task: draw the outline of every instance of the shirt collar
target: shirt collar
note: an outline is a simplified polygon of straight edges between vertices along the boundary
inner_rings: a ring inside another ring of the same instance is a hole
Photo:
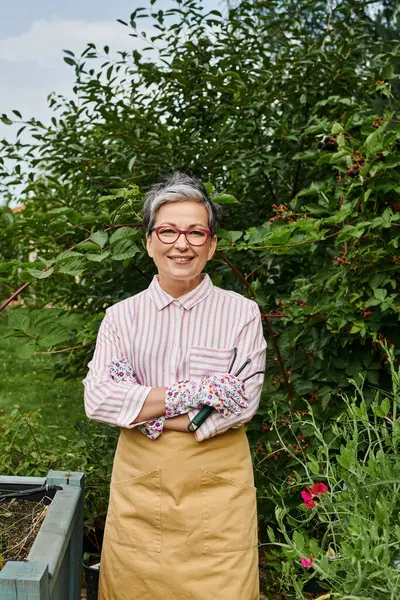
[[[155,275],[148,289],[151,297],[158,310],[160,311],[174,301],[182,306],[185,310],[189,310],[194,306],[204,300],[212,291],[214,286],[208,274],[203,274],[203,278],[200,284],[196,288],[184,295],[176,299],[161,288],[157,275]]]

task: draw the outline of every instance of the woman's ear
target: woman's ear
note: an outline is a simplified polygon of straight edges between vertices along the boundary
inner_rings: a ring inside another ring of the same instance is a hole
[[[209,249],[208,256],[207,260],[211,260],[215,252],[217,245],[218,240],[216,234],[215,236],[211,238],[210,248]]]
[[[149,257],[153,258],[152,243],[152,238],[151,234],[146,234],[146,247]]]

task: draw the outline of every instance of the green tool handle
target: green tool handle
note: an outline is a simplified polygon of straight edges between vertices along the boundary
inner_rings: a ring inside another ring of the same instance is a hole
[[[208,406],[204,406],[188,425],[188,431],[193,432],[197,431],[197,430],[204,422],[215,409],[212,407]]]

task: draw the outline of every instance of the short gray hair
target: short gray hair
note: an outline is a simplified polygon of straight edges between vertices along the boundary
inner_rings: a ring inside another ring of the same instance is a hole
[[[154,225],[156,213],[163,204],[187,200],[203,203],[208,213],[208,225],[211,233],[211,237],[215,236],[216,230],[220,225],[222,214],[222,208],[211,201],[204,185],[197,179],[180,172],[174,172],[171,176],[159,183],[152,186],[148,193],[147,193],[143,209],[143,222],[147,235]]]

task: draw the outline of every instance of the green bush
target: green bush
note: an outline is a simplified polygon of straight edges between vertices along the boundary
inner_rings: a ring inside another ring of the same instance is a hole
[[[85,501],[84,534],[100,552],[101,540],[99,535],[104,527],[108,503],[109,487],[114,453],[119,430],[86,420],[78,423],[73,428],[74,432],[68,438],[58,433],[58,427],[43,425],[40,411],[24,412],[16,408],[0,422],[0,473],[4,475],[23,476],[46,476],[50,469],[69,471],[81,471],[85,473]]]
[[[155,269],[146,254],[141,229],[142,192],[172,168],[187,171],[207,182],[211,195],[226,208],[224,229],[219,230],[218,251],[208,269],[215,284],[250,296],[261,306],[268,343],[266,382],[259,413],[247,428],[255,453],[256,474],[260,495],[261,540],[265,541],[267,524],[275,524],[274,503],[263,491],[267,480],[279,486],[296,463],[290,452],[274,452],[281,442],[269,420],[269,406],[277,405],[281,438],[287,440],[293,418],[304,413],[310,403],[316,424],[324,429],[328,444],[335,438],[332,425],[346,408],[342,393],[350,393],[349,379],[362,375],[365,401],[371,404],[377,386],[389,392],[391,383],[387,353],[379,344],[400,348],[399,329],[400,200],[399,50],[397,2],[387,0],[370,11],[370,0],[345,0],[340,3],[242,2],[225,17],[213,10],[206,15],[197,0],[167,11],[150,8],[148,16],[158,32],[150,39],[153,54],[99,49],[90,43],[79,58],[69,50],[64,59],[75,70],[76,80],[71,99],[51,98],[54,117],[49,125],[20,117],[18,111],[2,118],[5,123],[15,122],[33,135],[34,143],[24,140],[24,131],[18,132],[15,143],[0,142],[0,189],[8,198],[15,184],[25,186],[21,197],[27,207],[12,220],[6,210],[2,216],[15,248],[11,257],[1,245],[0,279],[11,289],[30,283],[24,291],[27,307],[7,311],[10,337],[18,340],[26,357],[42,348],[61,350],[60,375],[81,376],[91,356],[99,322],[108,306],[147,287]],[[298,425],[295,450],[316,452],[316,441],[311,423]],[[38,324],[30,319],[30,306],[41,307],[49,302],[69,313],[61,329],[57,309],[48,311],[49,320]],[[141,36],[140,23],[147,10],[138,8],[125,23],[133,36]],[[31,250],[40,253],[34,263],[27,262]],[[269,468],[258,469],[259,459]],[[86,319],[77,325],[76,314]]]
[[[289,591],[287,598],[305,599],[304,586],[309,580],[317,578],[321,586],[330,591],[332,599],[349,600],[362,600],[366,598],[394,600],[400,596],[400,579],[398,567],[400,559],[399,495],[400,483],[400,464],[398,456],[400,445],[400,371],[393,362],[394,354],[393,349],[388,351],[392,380],[391,394],[376,390],[372,403],[368,402],[363,391],[364,378],[358,378],[352,382],[354,394],[344,397],[345,411],[333,421],[323,427],[315,416],[313,407],[309,405],[307,415],[299,415],[292,420],[289,445],[280,437],[276,414],[273,418],[273,427],[277,429],[279,442],[275,451],[289,453],[297,465],[287,476],[279,488],[270,487],[269,493],[275,505],[276,529],[269,529],[269,542],[264,546],[269,566],[279,574],[275,581],[279,581],[282,588]],[[310,427],[316,440],[315,451],[296,451],[296,437],[293,432],[299,428]]]

